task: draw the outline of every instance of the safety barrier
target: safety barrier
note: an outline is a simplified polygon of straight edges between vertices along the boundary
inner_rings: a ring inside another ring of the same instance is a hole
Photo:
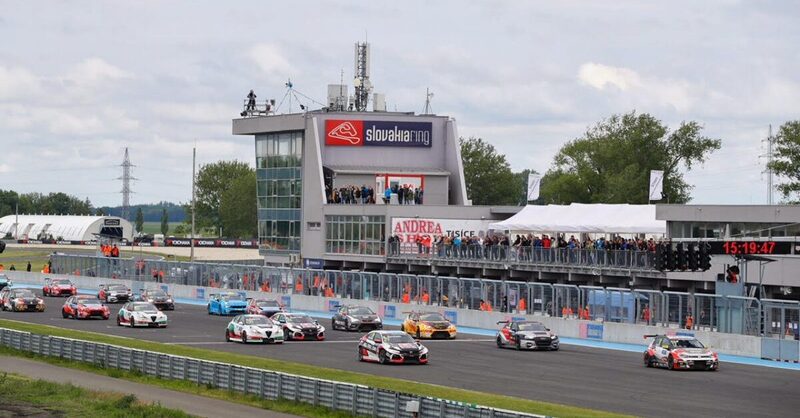
[[[134,371],[161,378],[184,380],[272,400],[284,399],[346,411],[355,415],[392,418],[399,417],[413,417],[412,413],[406,411],[409,402],[418,402],[418,417],[520,418],[541,416],[485,407],[476,405],[373,388],[365,386],[312,378],[242,366],[135,349],[113,345],[24,332],[0,327],[0,345],[41,355],[61,358],[88,363],[102,367]]]
[[[800,304],[780,305],[778,301],[762,304],[757,298],[710,294],[603,287],[405,274],[275,267],[224,263],[193,263],[157,260],[113,258],[78,255],[54,254],[51,258],[54,273],[123,279],[141,282],[151,282],[279,293],[425,305],[474,310],[487,309],[503,312],[665,327],[750,335],[761,335],[769,329],[798,331],[797,327]],[[779,307],[785,314],[775,315]]]

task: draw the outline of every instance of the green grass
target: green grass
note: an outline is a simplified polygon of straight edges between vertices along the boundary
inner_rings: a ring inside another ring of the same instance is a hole
[[[22,357],[36,360],[62,367],[85,371],[138,383],[151,385],[171,390],[242,404],[273,411],[308,417],[335,418],[341,418],[352,417],[349,413],[283,399],[275,400],[269,400],[253,396],[197,384],[187,381],[166,379],[145,375],[136,371],[127,371],[118,369],[106,368],[86,363],[53,357],[39,355],[28,352],[0,346],[0,355]]]
[[[32,248],[7,247],[3,253],[0,253],[0,264],[4,265],[5,270],[9,270],[12,264],[14,265],[17,270],[24,271],[28,262],[31,262],[32,267],[32,271],[40,271],[42,267],[49,260],[49,256],[52,251],[48,249]]]
[[[2,373],[0,377],[0,416],[9,413],[13,416],[38,416],[42,414],[64,415],[70,417],[117,417],[121,418],[130,417],[170,417],[181,418],[192,416],[180,411],[166,408],[162,406],[139,402],[134,395],[124,395],[115,393],[90,391],[70,384],[61,384],[40,380],[33,380],[18,375]]]
[[[0,326],[12,329],[34,333],[86,340],[169,354],[289,373],[311,377],[363,385],[406,393],[439,398],[462,402],[523,412],[563,417],[617,417],[622,415],[607,412],[479,392],[380,376],[371,375],[342,370],[319,367],[305,364],[225,352],[132,339],[101,334],[9,320],[0,319]]]
[[[161,234],[161,222],[143,222],[143,232],[146,234]],[[169,230],[166,235],[172,234],[176,227],[183,222],[168,222]]]

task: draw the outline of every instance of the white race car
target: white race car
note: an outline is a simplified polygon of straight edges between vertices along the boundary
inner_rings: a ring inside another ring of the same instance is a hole
[[[226,341],[238,341],[244,343],[252,342],[268,344],[269,343],[283,343],[284,339],[283,328],[262,315],[252,314],[246,314],[237,316],[231,320],[226,329],[225,337]]]
[[[662,367],[677,370],[683,369],[715,371],[719,369],[718,354],[706,347],[694,337],[677,335],[645,335],[644,338],[654,338],[644,353],[644,366],[649,367]]]
[[[369,333],[360,339],[358,346],[358,361],[378,362],[382,364],[392,363],[399,364],[405,364],[409,363],[420,364],[428,364],[428,349],[403,331],[386,331],[378,330]]]
[[[117,317],[117,325],[135,327],[139,326],[148,327],[167,327],[168,321],[167,315],[157,309],[152,303],[146,302],[127,302],[119,311]]]

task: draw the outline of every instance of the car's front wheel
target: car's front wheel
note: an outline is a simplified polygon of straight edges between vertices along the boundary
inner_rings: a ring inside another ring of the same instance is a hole
[[[230,335],[230,331],[227,329],[226,328],[225,335],[225,341],[227,342],[231,342]]]
[[[644,355],[644,366],[647,367],[653,367],[652,357],[648,354],[646,352]]]
[[[284,341],[289,341],[291,336],[291,334],[288,329],[284,328],[283,331],[284,337]]]
[[[496,344],[498,348],[502,348],[503,345],[500,337],[498,336],[496,339]]]
[[[242,331],[241,337],[242,343],[246,343],[245,344],[248,342],[247,339],[247,335],[245,331]]]
[[[380,350],[379,353],[378,358],[379,356],[379,361],[381,364],[385,364],[388,363],[388,359],[384,350]]]
[[[68,315],[65,310],[62,309],[62,318],[66,319],[67,317],[68,319]]]
[[[363,348],[359,347],[358,350],[358,354],[357,358],[359,362],[363,362],[364,361],[363,354]]]
[[[672,355],[671,354],[668,358],[667,363],[668,367],[670,370],[674,369],[674,359]]]

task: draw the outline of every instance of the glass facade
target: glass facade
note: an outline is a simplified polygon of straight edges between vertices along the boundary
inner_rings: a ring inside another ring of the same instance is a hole
[[[800,236],[800,225],[795,224],[775,223],[707,222],[690,222],[670,221],[669,231],[671,238],[725,239],[728,238],[761,238],[784,237],[795,237]]]
[[[385,255],[384,237],[385,221],[385,216],[339,215],[327,215],[325,219],[326,253],[339,254]]]
[[[260,249],[263,254],[282,254],[290,252],[299,252],[301,232],[302,164],[303,130],[257,135],[255,140],[256,150],[258,218],[258,229]]]

